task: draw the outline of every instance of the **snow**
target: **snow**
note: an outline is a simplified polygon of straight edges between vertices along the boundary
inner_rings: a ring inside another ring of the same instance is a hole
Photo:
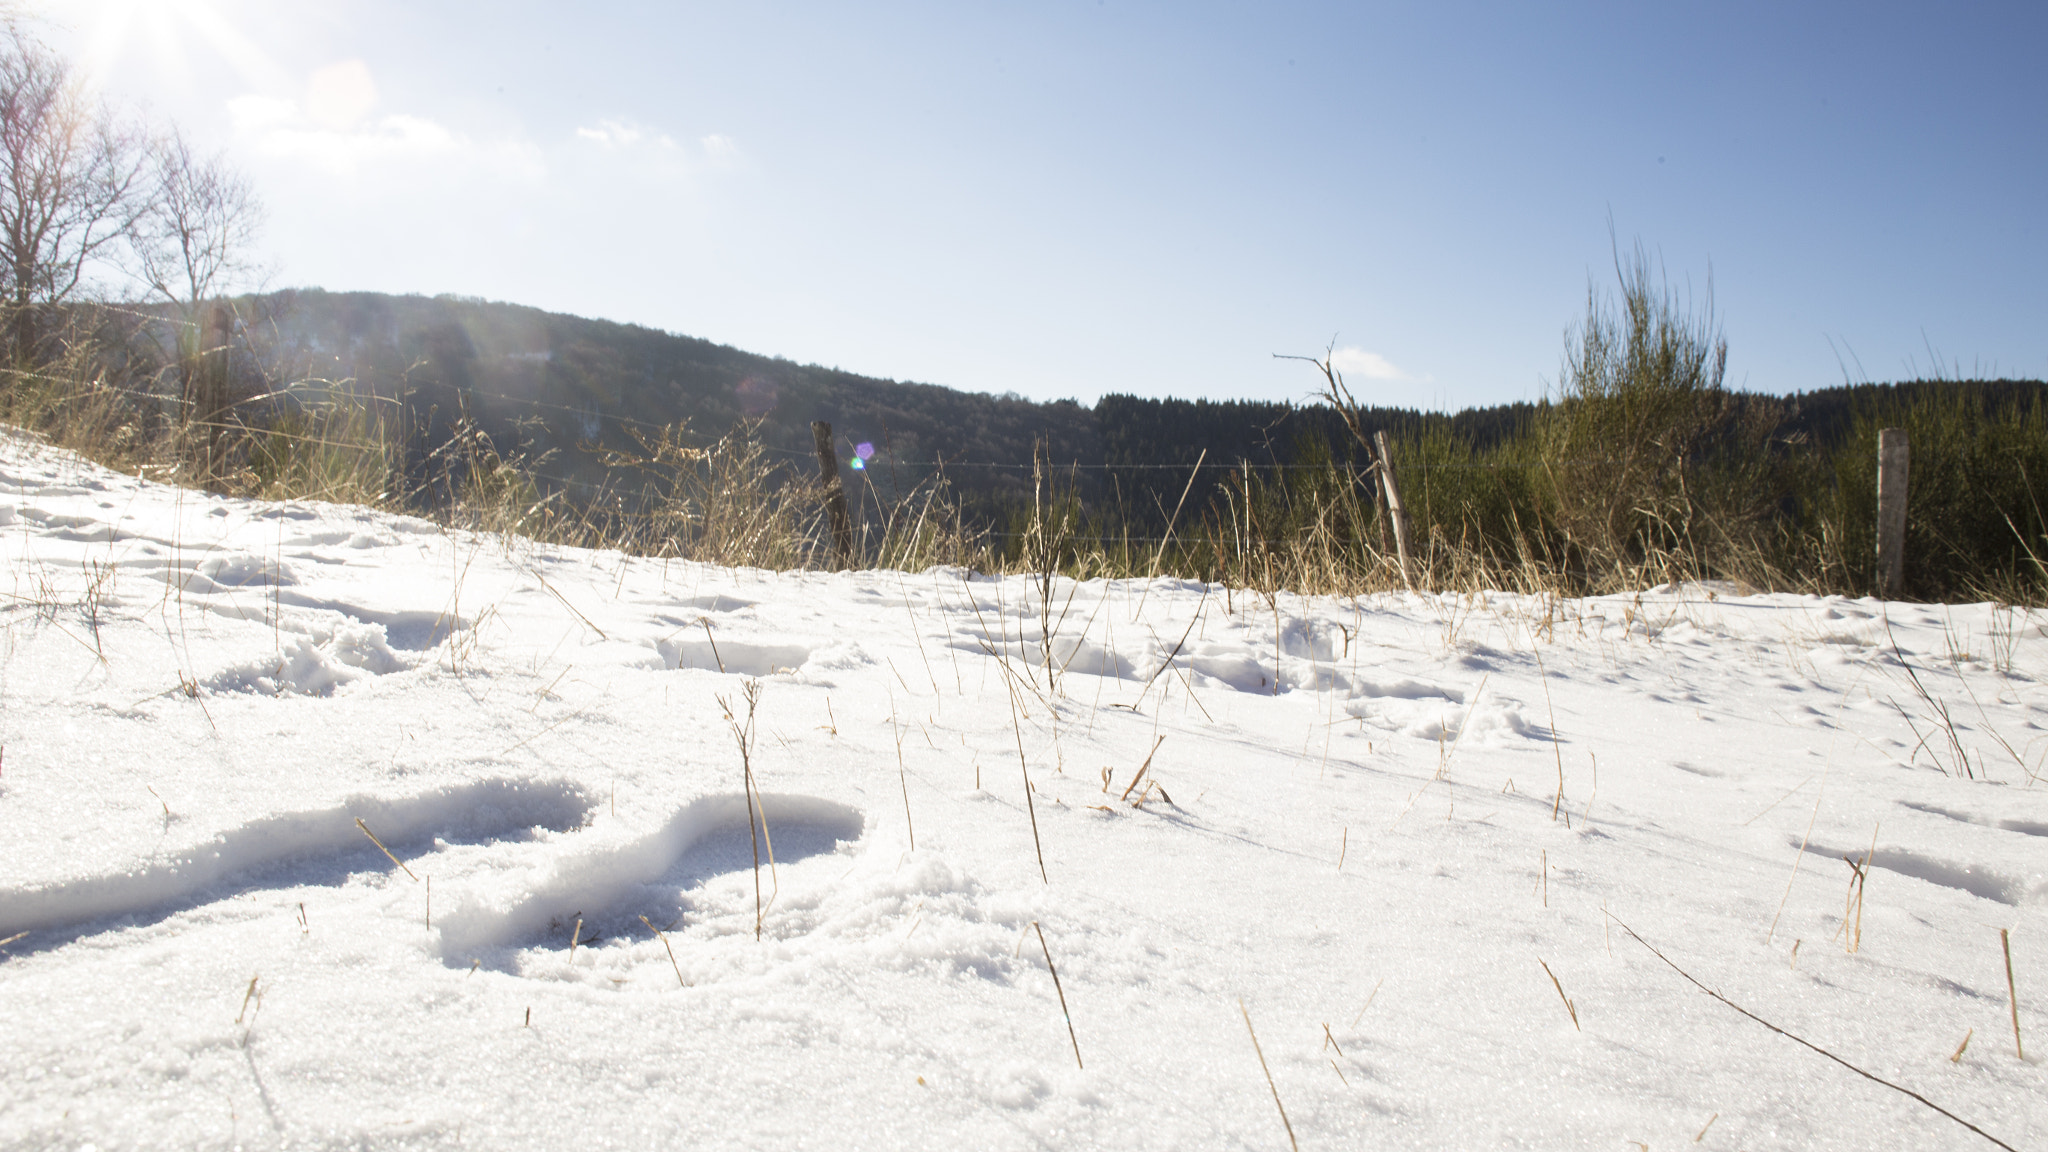
[[[1498,594],[1275,598],[1175,580],[1038,584],[960,572],[777,573],[648,560],[469,534],[357,507],[230,500],[121,477],[8,432],[0,443],[0,845],[0,1148],[1232,1147],[1301,1148],[1991,1148],[1964,1125],[1768,1030],[1693,987],[1630,932],[1728,1000],[2020,1148],[2048,1134],[2048,782],[2048,645],[2041,613],[1676,587],[1587,601]],[[2000,929],[2009,930],[2026,1059],[2015,1056]]]

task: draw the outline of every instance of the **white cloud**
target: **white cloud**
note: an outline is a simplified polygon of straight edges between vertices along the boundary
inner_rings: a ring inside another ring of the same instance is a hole
[[[674,138],[666,134],[655,132],[642,126],[615,119],[602,119],[592,126],[579,126],[575,131],[576,136],[612,150],[630,149],[643,144],[663,153],[679,152],[680,146]],[[708,152],[712,140],[724,141],[722,137],[706,138]]]
[[[227,105],[236,136],[259,155],[305,163],[333,174],[352,175],[373,164],[439,162],[452,159],[503,177],[538,179],[546,171],[539,149],[520,137],[484,141],[472,139],[428,118],[404,113],[374,115],[379,96],[368,67],[361,60],[345,60],[316,70],[307,78],[303,101],[252,93],[231,98]]]
[[[684,150],[675,138],[623,120],[607,118],[575,129],[575,136],[610,150],[630,150],[644,145],[665,153]],[[728,168],[738,164],[742,154],[736,141],[728,135],[714,133],[697,138],[697,151],[708,166],[714,168]]]
[[[335,173],[353,173],[366,163],[381,160],[432,157],[458,150],[467,143],[439,124],[420,117],[396,114],[341,129],[302,108],[299,102],[247,94],[227,102],[237,136],[251,144],[258,153],[274,157],[307,161]]]
[[[593,141],[607,148],[627,148],[637,143],[646,135],[641,129],[615,120],[600,120],[595,126],[576,128],[576,136]]]
[[[642,124],[623,119],[607,118],[574,129],[577,141],[629,159],[629,167],[664,180],[687,180],[694,174],[735,169],[743,162],[743,155],[736,141],[730,136],[715,133],[683,141]]]
[[[699,143],[708,161],[715,167],[730,167],[740,161],[740,151],[736,142],[729,136],[714,133],[701,138]]]
[[[1416,379],[1379,354],[1353,346],[1345,346],[1334,350],[1329,353],[1331,365],[1342,373],[1370,380],[1394,382]]]

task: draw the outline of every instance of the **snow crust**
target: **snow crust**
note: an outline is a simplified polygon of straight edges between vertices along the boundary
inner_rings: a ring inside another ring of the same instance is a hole
[[[1965,1126],[1771,1032],[1697,990],[1644,945],[1750,1011],[2022,1148],[2048,1135],[2048,781],[2048,617],[1986,605],[1908,605],[1689,586],[1577,602],[1501,594],[1272,599],[1178,580],[1058,583],[1048,612],[1030,582],[959,572],[775,573],[646,560],[459,533],[363,508],[227,500],[119,476],[6,432],[0,458],[0,1148],[1283,1148],[1445,1148],[1989,1148]],[[1999,929],[2008,929],[2027,1058],[2016,1057]],[[736,736],[748,678],[761,685],[745,770]]]

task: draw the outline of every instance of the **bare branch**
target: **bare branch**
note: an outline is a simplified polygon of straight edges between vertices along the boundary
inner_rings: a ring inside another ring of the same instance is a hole
[[[144,206],[140,135],[88,95],[68,64],[19,24],[0,24],[0,295],[14,312],[11,336],[16,359],[32,358],[37,350],[36,309],[65,302],[84,282],[88,269],[133,228]]]
[[[137,273],[153,293],[185,310],[188,323],[195,319],[200,304],[256,270],[248,255],[264,212],[246,177],[228,165],[223,155],[196,156],[176,129],[152,142],[147,155],[148,201],[131,234]]]

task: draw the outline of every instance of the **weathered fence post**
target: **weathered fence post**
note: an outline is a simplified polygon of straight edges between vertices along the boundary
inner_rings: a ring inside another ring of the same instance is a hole
[[[1382,555],[1388,551],[1392,544],[1388,524],[1389,515],[1384,483],[1379,477],[1380,468],[1376,459],[1368,470],[1372,483],[1379,550]]]
[[[836,561],[840,567],[849,566],[852,548],[852,531],[839,464],[834,446],[831,426],[828,422],[814,421],[812,427],[833,536]]]
[[[1409,524],[1399,489],[1388,438],[1384,429],[1374,433],[1374,441],[1379,458],[1380,474],[1393,526],[1398,559],[1404,586],[1412,588],[1409,552]]]
[[[1907,431],[1902,428],[1886,428],[1879,432],[1877,488],[1877,541],[1876,548],[1878,591],[1882,597],[1897,597],[1903,589],[1903,553],[1908,491],[1909,449]]]

